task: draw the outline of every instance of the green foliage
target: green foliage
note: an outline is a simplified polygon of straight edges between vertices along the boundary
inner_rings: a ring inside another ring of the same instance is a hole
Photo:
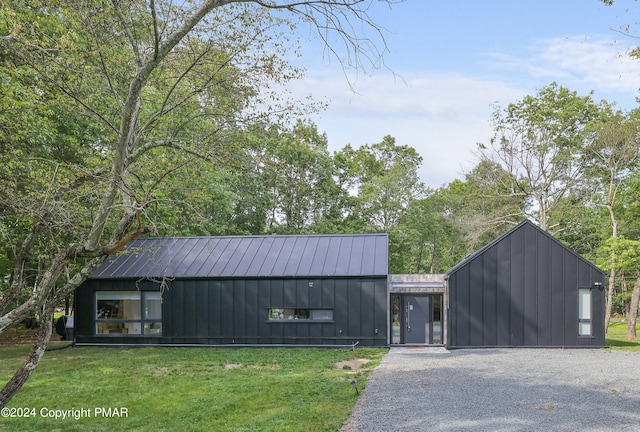
[[[285,99],[273,98],[268,106],[261,98],[275,96],[265,89],[273,83],[283,83],[300,75],[301,71],[288,65],[284,55],[292,46],[288,34],[292,26],[263,9],[239,4],[215,9],[162,57],[158,50],[197,8],[194,4],[89,1],[81,4],[18,1],[0,4],[0,134],[0,232],[2,239],[0,266],[3,284],[15,265],[22,281],[17,284],[32,286],[55,257],[70,245],[89,244],[96,248],[118,240],[122,218],[137,219],[160,235],[179,234],[189,235],[264,232],[264,225],[235,221],[242,181],[232,162],[243,150],[238,136],[247,125],[279,120],[279,113],[298,114],[308,109]],[[68,275],[88,262],[74,253]],[[32,235],[34,240],[24,255],[20,253],[21,245]],[[147,67],[152,69],[145,79],[139,74]]]
[[[574,92],[555,83],[551,83],[532,96],[527,96],[518,102],[509,104],[504,110],[496,108],[493,115],[494,134],[490,150],[483,150],[485,157],[500,164],[510,177],[510,193],[519,195],[526,206],[522,209],[523,214],[537,220],[543,230],[551,230],[550,218],[560,219],[562,214],[557,206],[579,182],[585,168],[584,147],[587,125],[600,115],[600,107],[593,102],[590,96],[579,96]]]
[[[611,237],[604,241],[601,247],[598,251],[597,259],[597,263],[604,267],[612,264],[610,258],[613,251],[615,251],[616,258],[614,268],[618,272],[634,275],[638,271],[640,260],[640,241],[627,239],[623,237]]]
[[[2,430],[17,431],[60,429],[73,431],[150,430],[166,430],[337,431],[348,416],[358,397],[350,383],[351,373],[335,366],[336,362],[354,359],[351,349],[282,349],[140,348],[128,349],[74,348],[46,354],[37,372],[8,406],[57,409],[90,408],[92,416],[94,407],[128,407],[128,418],[89,418],[57,420],[48,418],[2,418]],[[24,347],[3,348],[0,354],[0,379],[6,380],[25,355]],[[356,349],[357,357],[372,360],[359,369],[360,387],[364,386],[368,374],[379,362],[386,349]]]
[[[349,164],[351,174],[354,179],[353,184],[358,189],[356,212],[375,229],[388,232],[392,227],[397,226],[401,216],[407,210],[411,200],[421,196],[423,187],[419,180],[417,172],[422,162],[422,158],[414,148],[404,145],[396,145],[394,137],[385,136],[381,142],[376,144],[363,146],[351,155],[352,160]]]

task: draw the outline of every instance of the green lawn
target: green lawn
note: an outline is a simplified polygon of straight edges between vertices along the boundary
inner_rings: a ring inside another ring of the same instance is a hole
[[[335,362],[354,359],[352,349],[258,348],[219,349],[215,348],[101,348],[79,347],[47,352],[38,369],[8,406],[16,415],[25,412],[36,415],[28,418],[8,418],[0,416],[0,431],[113,431],[117,430],[164,431],[337,431],[348,416],[358,396],[351,384],[352,370],[347,366],[336,368]],[[0,347],[0,383],[4,383],[21,363],[28,351],[28,346]],[[372,361],[358,368],[360,389],[364,386],[366,374],[378,364],[386,349],[360,349],[356,347],[356,356]],[[56,411],[81,418],[54,419]],[[108,408],[112,409],[110,418],[105,416]],[[100,414],[94,410],[106,409]]]
[[[619,349],[635,351],[640,351],[640,343],[626,340],[627,322],[611,322],[606,337],[606,344],[610,346],[613,349]],[[636,328],[637,335],[640,337],[640,324],[638,324]]]

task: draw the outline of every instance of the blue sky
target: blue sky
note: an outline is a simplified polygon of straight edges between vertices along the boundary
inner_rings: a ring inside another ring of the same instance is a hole
[[[624,24],[633,24],[640,16],[640,4],[632,0],[617,0],[611,8],[596,0],[484,0],[408,0],[392,7],[373,1],[372,19],[389,30],[384,34],[389,52],[385,56],[385,66],[376,70],[347,70],[347,78],[338,61],[321,55],[322,47],[318,39],[302,40],[302,56],[298,62],[308,70],[305,78],[289,86],[289,90],[301,97],[311,93],[316,100],[326,100],[329,104],[328,109],[310,117],[328,137],[331,151],[339,149],[348,143],[356,147],[381,141],[384,135],[393,135],[397,143],[415,147],[424,159],[420,175],[423,182],[430,187],[438,187],[464,175],[477,161],[474,153],[478,142],[488,142],[492,135],[490,117],[494,104],[505,106],[535,92],[553,81],[582,95],[592,92],[595,100],[605,99],[626,110],[635,108],[640,84],[640,62],[627,56],[629,48],[640,42],[618,32]]]

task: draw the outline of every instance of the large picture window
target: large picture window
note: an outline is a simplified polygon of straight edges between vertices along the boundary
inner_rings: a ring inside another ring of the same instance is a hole
[[[592,316],[591,293],[591,288],[579,288],[578,327],[578,332],[579,336],[592,336]]]
[[[102,335],[106,334],[129,335],[162,335],[162,313],[161,296],[159,292],[121,291],[102,291],[96,293],[96,334]]]

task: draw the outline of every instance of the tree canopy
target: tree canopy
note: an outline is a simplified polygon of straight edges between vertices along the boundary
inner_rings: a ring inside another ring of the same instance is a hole
[[[189,224],[188,233],[230,231],[229,215],[244,206],[238,195],[242,180],[234,177],[233,166],[247,166],[243,141],[251,128],[261,125],[282,125],[318,107],[287,99],[273,87],[296,78],[303,72],[287,64],[287,54],[297,49],[296,41],[289,39],[298,24],[308,25],[330,44],[343,43],[347,57],[334,44],[328,47],[345,66],[375,66],[385,49],[383,37],[376,44],[371,35],[382,35],[381,30],[369,17],[369,3],[359,0],[277,1],[207,0],[177,3],[170,1],[17,1],[0,4],[0,84],[3,96],[0,107],[0,231],[6,239],[7,265],[11,267],[8,283],[3,280],[0,302],[0,332],[37,311],[42,318],[38,341],[28,358],[0,394],[0,407],[5,404],[35,369],[50,337],[53,308],[88,276],[108,255],[121,251],[132,238],[150,233],[170,233]],[[285,209],[292,225],[301,226],[301,214],[297,209]],[[249,213],[244,227],[261,229]],[[211,163],[202,171],[188,171],[204,161]],[[293,131],[292,145],[301,137]],[[271,156],[280,151],[271,144]]]

